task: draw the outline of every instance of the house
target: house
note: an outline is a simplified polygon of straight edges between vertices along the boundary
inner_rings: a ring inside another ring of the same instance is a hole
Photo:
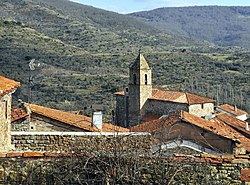
[[[183,146],[194,149],[194,150],[206,153],[220,154],[224,153],[231,154],[235,153],[238,154],[250,153],[250,146],[249,144],[250,140],[248,136],[250,132],[246,131],[247,134],[244,134],[223,121],[221,116],[212,118],[208,120],[181,110],[170,113],[168,116],[131,127],[130,130],[132,132],[149,132],[156,136],[159,140],[159,144],[164,146],[167,148],[171,148],[175,145],[176,147]]]
[[[123,91],[117,92],[115,93],[116,99],[116,123],[121,126],[130,127],[139,124],[144,120],[148,120],[151,118],[155,119],[160,117],[163,115],[167,115],[171,112],[180,109],[197,116],[202,117],[208,116],[214,113],[214,106],[215,100],[203,97],[193,94],[184,92],[170,91],[165,91],[157,89],[152,89],[152,71],[143,55],[140,52],[139,54],[133,63],[129,67],[129,86]]]
[[[102,122],[102,118],[100,112],[95,112],[92,118],[87,116],[71,113],[42,106],[33,104],[24,103],[26,110],[30,110],[30,122],[18,122],[17,123],[18,119],[12,122],[13,128],[28,128],[28,131],[41,132],[65,131],[84,132],[128,132],[129,129]],[[22,119],[26,120],[25,117],[25,113],[19,115],[19,120]]]
[[[10,79],[0,76],[0,151],[7,151],[13,148],[11,144],[11,133],[10,135],[11,127],[11,113],[12,97],[12,93],[14,93],[16,89],[20,86],[20,83]]]
[[[247,120],[248,113],[243,110],[240,109],[235,106],[233,106],[228,104],[224,104],[219,106],[215,109],[220,112],[224,112],[239,119],[243,121]]]

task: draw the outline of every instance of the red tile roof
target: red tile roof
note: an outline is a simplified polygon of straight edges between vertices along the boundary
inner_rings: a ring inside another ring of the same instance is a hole
[[[245,129],[246,125],[246,122],[238,119],[237,118],[226,113],[221,113],[217,115],[218,120],[219,119],[228,125],[236,129],[240,132],[244,134],[245,135],[250,138],[250,131],[249,131]]]
[[[165,101],[166,101],[179,103],[191,105],[194,104],[211,103],[215,103],[216,102],[215,100],[203,97],[193,94],[183,92],[171,91],[165,91],[157,89],[153,89],[152,93],[152,97],[148,99],[154,100]],[[124,95],[124,91],[119,91],[121,92],[116,92],[115,95],[119,95],[123,96]]]
[[[244,115],[248,113],[247,112],[238,108],[235,110],[235,107],[231,105],[227,104],[224,104],[217,107],[222,110],[232,114],[236,116]]]
[[[15,108],[11,110],[11,122],[14,122],[20,119],[27,117],[28,115],[27,110],[26,112],[25,108]]]
[[[157,89],[153,89],[152,96],[153,97],[149,99],[164,101],[168,101],[173,102],[186,104],[190,105],[194,104],[209,103],[214,103],[217,101],[207,98],[203,97],[193,94],[183,92],[171,91],[165,91]]]
[[[130,131],[133,132],[149,132],[153,133],[154,132],[161,131],[166,128],[166,126],[175,122],[175,121],[180,120],[180,116],[179,111],[175,111],[177,112],[171,113],[166,117],[165,117],[158,119],[152,120],[145,123],[134,126],[130,128]]]
[[[30,104],[25,103],[25,106],[29,106],[31,110],[32,113],[35,113],[49,118],[63,123],[77,127],[87,131],[96,132],[101,132],[99,131],[106,132],[129,132],[129,129],[114,125],[106,123],[103,123],[102,128],[102,130],[97,129],[97,128],[92,126],[92,121],[91,117],[89,117],[82,115],[73,114],[71,113],[45,107],[33,104],[28,105]]]
[[[155,120],[161,117],[162,116],[160,116],[153,114],[147,114],[145,115],[141,118],[142,123],[143,122],[147,122],[150,121]]]
[[[10,79],[6,78],[2,76],[0,76],[0,97],[2,97],[7,94],[12,92],[21,85],[20,84],[20,83]]]
[[[163,131],[166,126],[170,125],[178,121],[184,121],[185,123],[194,125],[202,129],[204,129],[211,132],[215,134],[226,138],[235,141],[240,141],[240,142],[245,149],[249,152],[250,152],[250,139],[246,137],[242,134],[223,122],[217,118],[214,118],[210,121],[199,117],[188,113],[184,111],[177,111],[173,114],[171,114],[167,117],[151,121],[135,126],[130,129],[130,131],[135,132],[156,132]]]

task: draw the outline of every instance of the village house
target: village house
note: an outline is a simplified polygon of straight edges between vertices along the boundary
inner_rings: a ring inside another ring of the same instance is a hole
[[[128,132],[129,129],[102,122],[102,116],[101,112],[94,112],[92,118],[87,116],[67,112],[38,105],[32,104],[24,103],[22,108],[17,108],[12,111],[12,131],[19,131],[42,132],[99,132]]]
[[[193,94],[184,92],[170,91],[165,91],[157,89],[152,89],[152,71],[143,55],[140,52],[138,56],[135,60],[129,67],[129,86],[123,91],[115,93],[116,97],[116,123],[121,126],[126,127],[130,127],[139,124],[144,121],[148,121],[154,119],[159,118],[164,115],[167,115],[171,112],[177,110],[183,110],[191,114],[201,117],[209,116],[214,113],[214,103],[217,101],[207,98],[203,97]]]
[[[248,116],[248,113],[245,111],[240,109],[236,106],[233,106],[228,104],[224,104],[222,105],[221,105],[217,107],[216,106],[216,110],[220,112],[224,112],[239,119],[243,121],[247,120]]]
[[[179,147],[184,147],[193,149],[195,151],[207,153],[218,154],[241,154],[250,153],[250,131],[245,129],[245,123],[241,122],[235,123],[233,119],[237,119],[227,114],[223,113],[219,115],[208,120],[181,110],[170,113],[168,116],[131,127],[130,130],[132,132],[148,132],[154,135],[158,140],[158,145],[162,146],[166,149],[169,149]]]
[[[13,148],[11,144],[11,113],[12,97],[12,93],[14,93],[16,89],[20,86],[20,83],[10,79],[0,76],[0,151],[7,151]]]

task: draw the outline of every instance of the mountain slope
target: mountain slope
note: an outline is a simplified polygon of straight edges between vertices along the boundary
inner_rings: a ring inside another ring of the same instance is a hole
[[[115,13],[75,3],[65,0],[32,0],[4,0],[0,2],[0,16],[7,18],[9,17],[22,22],[30,27],[51,37],[62,40],[64,42],[79,47],[83,48],[88,51],[99,53],[104,52],[113,53],[137,51],[142,45],[145,50],[165,50],[174,46],[178,47],[183,46],[199,45],[203,43],[193,40],[167,33],[128,16]]]
[[[131,14],[130,15],[163,30],[196,39],[205,40],[212,42],[221,46],[237,46],[244,47],[250,49],[250,7],[231,7],[209,6],[197,6],[193,7],[167,8],[161,8],[150,11],[139,12]]]
[[[128,82],[128,66],[135,58],[140,47],[153,70],[153,82],[155,86],[167,89],[190,91],[215,98],[217,85],[226,84],[219,93],[223,95],[233,91],[231,89],[241,86],[237,91],[241,91],[245,98],[247,106],[250,99],[250,86],[246,81],[249,77],[249,53],[242,53],[239,49],[235,54],[235,48],[220,48],[208,43],[199,42],[181,37],[168,34],[133,18],[62,0],[1,0],[0,5],[0,59],[0,75],[20,81],[22,85],[15,94],[14,100],[20,98],[27,102],[28,90],[29,69],[28,64],[32,58],[41,63],[41,67],[32,72],[34,76],[34,84],[32,88],[32,103],[39,104],[68,111],[75,110],[83,110],[86,114],[91,112],[88,108],[93,104],[103,104],[105,115],[111,115],[111,111],[114,107],[114,100],[113,93],[124,89]],[[230,102],[236,96],[224,97],[223,101]]]

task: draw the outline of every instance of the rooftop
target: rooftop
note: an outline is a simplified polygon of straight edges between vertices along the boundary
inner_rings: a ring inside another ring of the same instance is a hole
[[[153,89],[152,96],[153,97],[149,99],[164,101],[168,101],[173,102],[186,104],[190,105],[194,104],[209,103],[213,103],[217,102],[215,100],[203,97],[197,95],[184,92],[170,91],[165,91],[157,89]]]
[[[20,83],[10,79],[6,78],[2,76],[0,76],[0,97],[2,97],[7,94],[12,92],[17,89],[20,85]]]
[[[149,70],[150,68],[146,60],[142,54],[140,52],[139,54],[135,60],[130,66],[131,69],[142,69]]]
[[[166,101],[185,104],[191,105],[194,104],[211,103],[215,103],[216,102],[215,100],[199,96],[194,94],[182,92],[172,91],[166,91],[157,89],[153,89],[151,98],[148,98],[151,100]],[[119,91],[121,92],[116,92],[115,95],[119,95],[123,96],[124,95],[124,91]]]
[[[247,112],[238,108],[235,109],[235,107],[231,105],[227,104],[224,104],[217,107],[218,108],[222,110],[232,114],[232,115],[239,116],[247,114]]]
[[[250,131],[249,131],[245,129],[246,125],[246,122],[238,119],[237,118],[226,113],[221,113],[217,115],[218,120],[219,119],[228,125],[236,129],[243,134],[250,138]]]
[[[178,121],[182,121],[188,124],[191,124],[196,126],[200,128],[211,132],[215,134],[234,141],[240,141],[240,142],[245,149],[249,152],[250,152],[250,139],[246,137],[242,134],[221,120],[217,118],[216,118],[209,120],[190,114],[184,111],[176,111],[168,116],[160,119],[158,119],[151,121],[135,126],[130,129],[133,132],[159,132],[161,131],[169,125],[173,124]]]
[[[92,118],[87,116],[82,115],[74,114],[67,112],[50,108],[37,105],[33,104],[29,104],[25,103],[25,106],[29,106],[29,107],[31,110],[31,112],[60,122],[83,129],[84,130],[94,132],[127,132],[130,130],[129,129],[114,125],[106,123],[103,123],[102,128],[102,130],[100,130],[92,125]]]
[[[28,115],[27,110],[26,112],[25,108],[13,108],[11,111],[11,122],[14,122],[20,119],[27,117]]]

